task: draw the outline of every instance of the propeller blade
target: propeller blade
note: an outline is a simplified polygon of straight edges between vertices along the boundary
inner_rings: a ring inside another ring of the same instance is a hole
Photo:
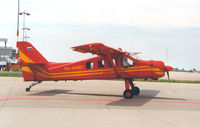
[[[166,69],[167,74],[168,78],[169,83],[170,82],[170,78],[168,69]]]
[[[168,79],[169,83],[170,81],[169,71],[173,70],[173,67],[169,66],[165,66],[165,72],[167,72]]]

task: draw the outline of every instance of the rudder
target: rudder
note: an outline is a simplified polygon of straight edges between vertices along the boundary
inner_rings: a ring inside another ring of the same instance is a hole
[[[20,61],[24,63],[46,63],[48,62],[39,52],[31,43],[23,41],[19,42],[17,42],[17,46],[19,51],[20,57]]]
[[[38,76],[35,69],[33,68],[40,66],[41,69],[41,65],[36,65],[39,64],[44,64],[44,65],[49,62],[40,54],[40,53],[31,43],[23,41],[19,42],[17,42],[17,47],[19,51],[20,58],[20,62],[22,66],[23,78],[24,76],[24,81],[35,81],[43,79],[43,78],[39,76],[38,78]]]

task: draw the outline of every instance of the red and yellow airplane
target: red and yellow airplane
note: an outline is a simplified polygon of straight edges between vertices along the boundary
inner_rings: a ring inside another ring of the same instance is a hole
[[[32,87],[43,81],[47,81],[70,80],[77,80],[100,79],[125,79],[125,90],[123,96],[128,99],[140,93],[140,89],[134,85],[132,79],[139,78],[143,78],[145,79],[150,78],[155,80],[165,75],[166,71],[169,78],[169,73],[173,68],[169,66],[165,66],[163,61],[152,61],[154,60],[146,61],[137,59],[136,55],[140,52],[132,53],[121,50],[123,49],[116,49],[107,46],[101,43],[92,43],[74,47],[71,48],[74,50],[83,53],[90,53],[95,54],[98,56],[87,59],[75,62],[57,63],[48,62],[38,51],[31,43],[23,41],[20,42],[17,42],[17,46],[19,51],[20,58],[20,62],[18,63],[22,68],[23,75],[24,81],[32,81],[36,82],[26,88],[26,91],[30,91],[31,87]]]

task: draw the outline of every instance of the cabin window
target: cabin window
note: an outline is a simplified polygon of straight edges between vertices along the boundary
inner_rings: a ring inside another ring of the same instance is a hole
[[[104,65],[104,60],[98,60],[98,67],[100,68],[104,68],[105,64]]]
[[[124,56],[122,56],[121,59],[121,64],[124,68],[128,68],[128,67],[136,65],[135,64],[135,62],[128,58]]]
[[[86,68],[89,69],[93,69],[94,67],[94,66],[93,62],[87,62],[86,64]]]

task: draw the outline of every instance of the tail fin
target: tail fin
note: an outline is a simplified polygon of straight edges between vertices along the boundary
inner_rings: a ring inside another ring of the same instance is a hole
[[[44,69],[44,65],[49,62],[39,53],[39,52],[31,43],[23,41],[19,42],[17,42],[17,45],[19,53],[20,58],[20,62],[22,66],[22,70],[24,79],[24,81],[34,81],[43,80],[43,78],[42,77],[38,75],[38,67],[40,71],[42,69]]]
[[[20,61],[23,63],[46,63],[48,62],[38,51],[32,44],[28,42],[23,41],[21,42],[17,42],[17,46],[19,51],[20,57]]]

